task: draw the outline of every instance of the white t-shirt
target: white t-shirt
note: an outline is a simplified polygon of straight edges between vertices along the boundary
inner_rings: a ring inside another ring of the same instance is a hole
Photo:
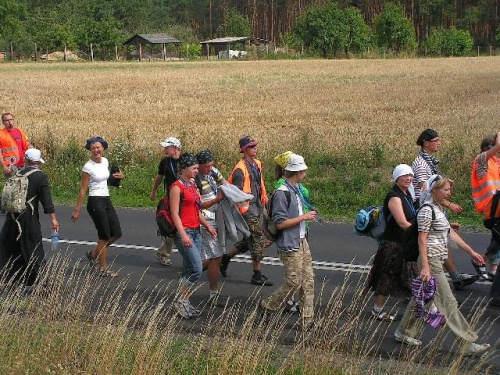
[[[109,196],[109,191],[107,181],[110,175],[109,168],[109,164],[108,160],[102,156],[101,163],[97,163],[91,160],[87,161],[82,170],[84,172],[90,175],[89,188],[89,196]]]
[[[300,238],[302,239],[306,237],[306,220],[305,222],[304,220],[300,222]],[[303,215],[304,213],[303,205],[301,200],[300,197],[295,194],[294,194],[296,197],[298,205],[299,216]]]

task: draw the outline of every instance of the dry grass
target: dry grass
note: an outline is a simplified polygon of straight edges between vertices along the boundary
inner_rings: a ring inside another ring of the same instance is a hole
[[[48,128],[63,142],[72,134],[81,142],[87,137],[100,134],[112,140],[127,137],[136,147],[157,151],[159,139],[172,135],[180,136],[188,149],[195,150],[210,147],[222,153],[222,160],[233,160],[238,157],[237,140],[239,136],[250,133],[259,140],[264,160],[286,149],[293,149],[308,154],[337,154],[349,149],[379,145],[390,159],[403,159],[408,162],[416,152],[415,140],[419,132],[428,126],[438,129],[444,139],[443,148],[459,144],[463,149],[462,157],[471,158],[484,134],[496,131],[500,110],[498,104],[500,85],[500,58],[462,58],[456,59],[301,61],[221,62],[177,63],[13,64],[0,64],[2,111],[11,111],[16,114],[16,121],[35,140],[42,144]]]
[[[383,338],[389,335],[390,326],[367,318],[365,311],[371,297],[362,293],[363,280],[348,273],[344,281],[327,296],[322,289],[316,305],[317,325],[307,334],[296,334],[293,325],[295,317],[280,312],[261,319],[257,307],[260,297],[258,291],[244,302],[236,303],[228,302],[223,310],[204,305],[200,322],[192,324],[177,317],[171,303],[175,293],[174,285],[134,286],[125,277],[117,282],[100,278],[78,263],[74,264],[68,255],[60,254],[51,258],[40,277],[40,285],[46,284],[46,288],[37,287],[31,295],[24,296],[19,286],[3,283],[0,292],[0,321],[2,328],[0,339],[0,373],[19,374],[32,373],[85,374],[339,374],[363,375],[368,374],[475,374],[484,369],[487,359],[465,359],[457,348],[444,354],[437,351],[442,347],[447,331],[443,329],[428,346],[417,350],[403,346],[384,359],[379,356]],[[483,309],[475,308],[471,321],[477,325]],[[490,322],[480,328],[487,333]],[[348,290],[355,290],[352,298]]]

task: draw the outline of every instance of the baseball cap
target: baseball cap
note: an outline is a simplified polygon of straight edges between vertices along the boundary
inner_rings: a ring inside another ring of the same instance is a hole
[[[159,144],[163,147],[173,146],[179,149],[181,149],[181,144],[180,140],[174,137],[169,137]]]
[[[243,152],[246,148],[250,147],[254,147],[259,143],[253,139],[249,136],[245,136],[241,138],[240,137],[239,144],[240,148],[240,152]]]
[[[45,163],[45,162],[41,157],[41,151],[35,148],[29,148],[25,153],[25,158],[32,162]]]

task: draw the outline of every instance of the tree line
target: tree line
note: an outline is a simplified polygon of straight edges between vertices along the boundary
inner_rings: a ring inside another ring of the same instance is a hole
[[[14,43],[16,51],[28,53],[33,50],[34,42],[43,50],[60,50],[65,46],[71,49],[87,49],[91,42],[96,49],[109,49],[123,42],[133,34],[142,33],[166,32],[186,43],[197,43],[203,39],[226,35],[251,36],[268,39],[275,45],[289,44],[325,55],[354,52],[371,46],[399,51],[418,46],[427,52],[453,55],[464,44],[497,45],[500,35],[498,15],[498,0],[396,0],[392,2],[383,0],[254,0],[0,0],[0,49],[6,50]],[[327,41],[320,46],[314,36],[321,28],[328,29]]]

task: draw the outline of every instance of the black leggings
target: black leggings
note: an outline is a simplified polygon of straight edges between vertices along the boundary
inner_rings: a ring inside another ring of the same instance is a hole
[[[89,196],[87,204],[87,210],[93,221],[98,233],[99,240],[108,240],[111,238],[119,239],[122,235],[121,226],[118,217],[109,197]]]

